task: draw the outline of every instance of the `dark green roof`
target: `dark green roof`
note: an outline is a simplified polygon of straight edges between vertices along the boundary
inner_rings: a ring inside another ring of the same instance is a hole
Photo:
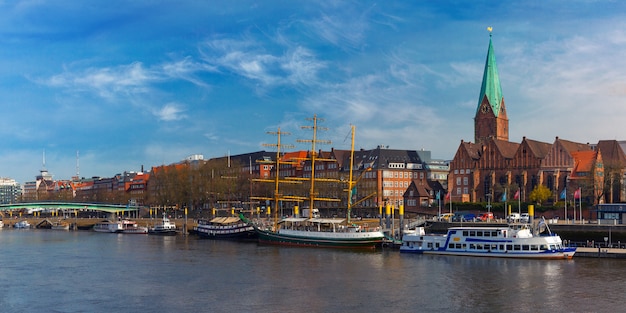
[[[502,91],[499,78],[495,55],[490,34],[489,46],[488,50],[483,77],[479,99],[478,98],[477,113],[484,98],[486,96],[493,111],[496,117],[499,115],[502,101]]]

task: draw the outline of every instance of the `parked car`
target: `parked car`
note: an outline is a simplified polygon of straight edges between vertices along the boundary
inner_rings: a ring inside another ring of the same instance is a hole
[[[520,222],[520,218],[521,218],[519,213],[512,213],[508,216],[507,217],[507,222],[512,223],[516,223]]]
[[[487,221],[495,219],[495,218],[492,212],[486,212],[488,213],[483,213],[478,216],[477,219],[479,221]]]
[[[522,213],[520,217],[520,222],[523,223],[528,223],[530,222],[530,218],[529,213]]]
[[[449,222],[453,219],[451,218],[455,215],[452,213],[444,213],[442,214],[441,214],[437,217],[436,218],[437,221],[442,221]]]
[[[459,212],[455,213],[452,219],[453,222],[468,222],[473,221],[476,219],[476,215],[472,213],[466,212]]]

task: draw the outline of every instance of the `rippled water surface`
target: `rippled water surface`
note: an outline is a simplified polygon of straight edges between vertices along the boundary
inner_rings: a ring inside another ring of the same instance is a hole
[[[583,259],[548,261],[412,255],[400,254],[396,249],[371,252],[265,246],[249,243],[202,240],[191,237],[167,237],[42,230],[18,230],[2,229],[0,233],[0,312],[337,312],[615,312],[623,310],[622,277],[626,269],[626,261],[602,259]]]

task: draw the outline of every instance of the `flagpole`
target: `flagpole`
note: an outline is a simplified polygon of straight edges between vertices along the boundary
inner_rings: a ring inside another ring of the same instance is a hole
[[[567,187],[566,185],[565,190],[563,190],[563,192],[565,195],[565,223],[568,224],[569,224],[569,222],[567,216]]]
[[[580,192],[579,193],[579,217],[581,224],[583,224],[582,211],[582,190],[583,189],[579,188]]]
[[[441,216],[441,190],[440,190],[438,191],[437,192],[437,207],[439,210],[438,215],[437,213],[437,217]]]
[[[522,196],[521,191],[521,187],[519,191],[518,189],[519,194],[518,199],[518,215],[519,213],[521,217],[521,198]]]
[[[575,189],[574,196],[574,200],[573,217],[573,222],[575,225],[576,221],[576,193],[577,191]]]

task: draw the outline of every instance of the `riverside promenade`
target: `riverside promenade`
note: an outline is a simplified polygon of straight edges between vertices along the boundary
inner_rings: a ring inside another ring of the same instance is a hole
[[[584,257],[589,258],[609,258],[622,259],[626,259],[626,249],[620,248],[607,248],[595,247],[597,248],[591,247],[578,247],[574,256],[576,258]]]

